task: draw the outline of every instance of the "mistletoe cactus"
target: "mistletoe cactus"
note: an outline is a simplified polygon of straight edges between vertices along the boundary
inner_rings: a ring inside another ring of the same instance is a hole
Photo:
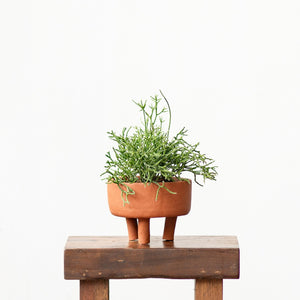
[[[133,127],[124,128],[119,135],[113,131],[108,132],[109,138],[115,142],[116,146],[110,151],[106,153],[107,161],[106,160],[105,171],[100,175],[109,183],[117,184],[120,189],[124,205],[129,202],[127,196],[136,193],[126,184],[141,182],[146,185],[152,183],[158,186],[156,196],[156,200],[161,187],[172,194],[173,192],[165,186],[165,182],[182,181],[190,181],[182,176],[185,172],[193,175],[194,180],[197,184],[202,185],[198,179],[200,177],[204,183],[206,179],[214,180],[217,174],[216,167],[213,160],[199,151],[199,143],[191,144],[186,141],[187,130],[183,127],[174,137],[170,138],[171,117],[171,111],[169,103],[164,94],[160,91],[161,97],[157,96],[151,97],[150,102],[144,101],[137,102],[133,101],[139,108],[142,115],[142,125]],[[164,131],[165,123],[164,116],[168,115],[168,123]]]

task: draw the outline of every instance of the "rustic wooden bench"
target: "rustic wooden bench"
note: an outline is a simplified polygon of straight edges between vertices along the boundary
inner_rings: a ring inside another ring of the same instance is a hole
[[[223,279],[239,279],[239,248],[237,238],[233,236],[176,236],[174,241],[164,241],[157,237],[152,237],[149,245],[141,245],[136,241],[128,241],[128,237],[69,237],[65,247],[64,258],[64,269],[65,279],[74,280],[80,280],[80,300],[109,300],[109,279],[152,278],[195,279],[195,300],[221,300],[223,296]]]

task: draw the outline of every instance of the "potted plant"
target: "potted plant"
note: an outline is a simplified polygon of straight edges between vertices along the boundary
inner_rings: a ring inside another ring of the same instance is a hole
[[[129,240],[138,239],[140,244],[147,244],[150,240],[149,219],[155,217],[166,217],[163,239],[168,240],[173,240],[177,216],[184,215],[190,211],[191,201],[191,189],[192,181],[182,176],[186,172],[193,175],[195,184],[201,185],[197,180],[198,176],[202,177],[204,183],[205,179],[214,180],[217,174],[213,160],[198,150],[199,143],[193,145],[186,141],[187,130],[183,127],[175,136],[170,139],[171,113],[170,105],[168,101],[160,90],[161,98],[157,96],[152,97],[149,105],[147,101],[133,102],[139,107],[142,114],[142,126],[124,128],[119,135],[113,131],[108,132],[109,137],[118,145],[106,154],[107,159],[104,173],[101,174],[107,182],[108,199],[110,211],[114,215],[126,218]],[[167,127],[163,116],[168,114],[168,122]],[[166,105],[162,107],[162,99]]]

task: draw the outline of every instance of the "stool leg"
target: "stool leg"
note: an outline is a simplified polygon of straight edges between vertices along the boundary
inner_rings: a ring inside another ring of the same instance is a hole
[[[148,218],[139,218],[138,223],[138,234],[139,244],[148,244],[150,241],[150,219]]]
[[[174,239],[175,226],[176,226],[177,217],[166,217],[165,222],[163,237],[164,240],[168,240],[173,241]]]
[[[99,279],[95,280],[80,280],[80,300],[109,300],[109,280],[107,279]]]
[[[222,300],[223,298],[223,280],[221,279],[196,279],[195,282],[195,300]]]
[[[128,236],[130,241],[138,239],[138,230],[137,219],[133,218],[126,218],[127,227],[128,231]]]

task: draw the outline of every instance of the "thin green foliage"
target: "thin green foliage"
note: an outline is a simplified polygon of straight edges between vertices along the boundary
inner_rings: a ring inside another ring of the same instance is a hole
[[[175,193],[165,187],[164,183],[187,179],[182,177],[182,174],[186,172],[193,174],[194,180],[197,184],[201,185],[197,179],[200,175],[204,183],[206,179],[214,180],[217,174],[216,167],[213,160],[200,152],[198,148],[199,144],[190,144],[184,139],[187,135],[187,130],[183,127],[171,140],[169,137],[171,122],[171,112],[169,104],[162,92],[160,91],[162,98],[157,96],[151,97],[149,105],[146,101],[134,102],[140,109],[142,113],[142,126],[136,127],[123,128],[122,132],[118,134],[113,131],[108,132],[108,137],[118,145],[106,154],[107,159],[105,167],[105,172],[101,174],[108,183],[114,183],[119,185],[124,205],[129,202],[127,197],[135,192],[125,183],[132,183],[141,182],[147,184],[155,183],[158,187],[156,195],[156,201],[160,189],[164,187],[169,193]],[[163,115],[168,113],[169,119],[167,131],[163,130],[164,120]],[[163,98],[168,107],[161,107],[161,101]]]

